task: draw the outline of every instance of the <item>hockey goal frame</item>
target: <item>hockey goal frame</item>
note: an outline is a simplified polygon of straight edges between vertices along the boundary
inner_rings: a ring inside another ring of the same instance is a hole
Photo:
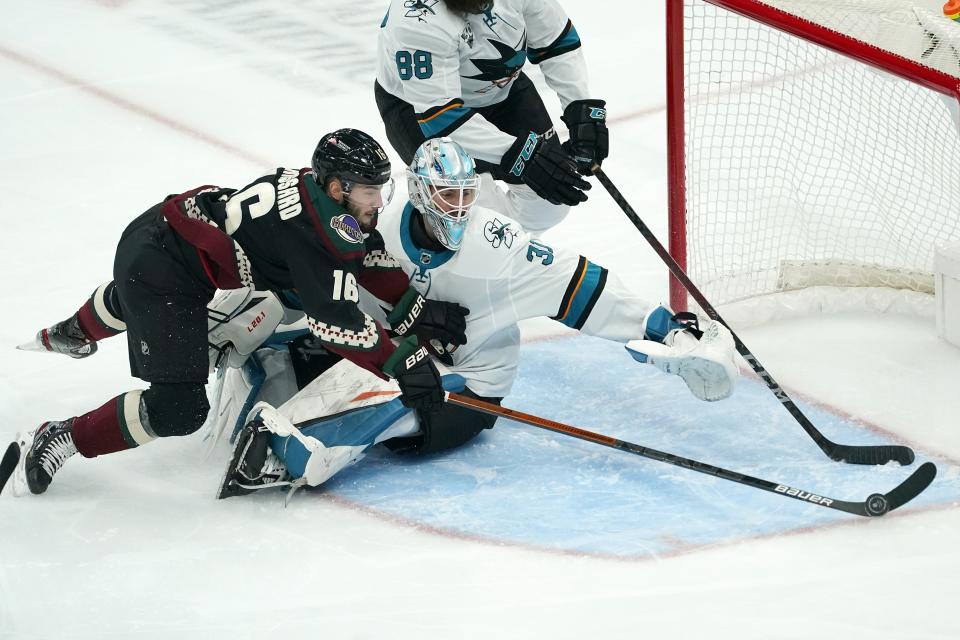
[[[710,4],[807,41],[950,97],[960,100],[960,79],[857,39],[803,19],[756,0],[702,0]],[[685,128],[685,29],[684,0],[666,0],[666,40],[668,204],[668,245],[670,253],[683,269],[687,271],[686,193]],[[669,281],[670,304],[676,311],[688,309],[688,294],[672,274]]]

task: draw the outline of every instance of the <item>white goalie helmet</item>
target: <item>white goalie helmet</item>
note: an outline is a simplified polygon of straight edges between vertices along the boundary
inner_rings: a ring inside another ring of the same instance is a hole
[[[474,161],[459,144],[448,138],[440,138],[426,141],[418,148],[408,169],[408,190],[410,201],[423,215],[433,234],[440,243],[452,250],[457,250],[460,246],[469,221],[470,211],[479,194],[480,179],[476,174]]]

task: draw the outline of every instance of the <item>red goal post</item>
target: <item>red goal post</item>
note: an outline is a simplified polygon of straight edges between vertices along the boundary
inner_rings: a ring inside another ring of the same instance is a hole
[[[829,287],[843,291],[880,289],[932,293],[934,247],[960,238],[960,140],[956,104],[960,91],[960,25],[933,11],[929,0],[667,0],[667,103],[670,252],[714,305],[727,305],[777,293]],[[687,294],[671,276],[671,305],[678,310],[687,308]]]

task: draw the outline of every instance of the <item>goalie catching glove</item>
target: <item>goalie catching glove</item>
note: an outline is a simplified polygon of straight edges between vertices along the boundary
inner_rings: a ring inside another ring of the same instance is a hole
[[[714,401],[723,399],[731,395],[740,373],[734,359],[735,347],[733,337],[727,328],[715,321],[707,321],[701,331],[695,314],[687,312],[673,314],[670,309],[660,306],[648,313],[644,322],[644,339],[631,341],[625,347],[635,360],[653,365],[667,373],[680,376],[693,394],[701,400]]]

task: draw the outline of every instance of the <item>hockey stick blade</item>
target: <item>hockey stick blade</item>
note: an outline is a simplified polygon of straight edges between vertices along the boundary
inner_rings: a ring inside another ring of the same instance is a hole
[[[611,197],[661,259],[674,277],[697,303],[707,316],[729,329],[734,339],[736,349],[784,407],[822,451],[832,460],[854,464],[882,465],[893,460],[904,465],[910,465],[914,459],[914,452],[907,447],[897,446],[844,445],[829,440],[806,416],[728,324],[689,277],[684,270],[643,221],[602,169],[598,167],[593,172]]]
[[[931,462],[926,462],[917,469],[904,481],[886,494],[872,493],[864,502],[855,502],[835,501],[831,507],[861,516],[872,517],[878,517],[896,509],[911,501],[926,489],[933,481],[937,472],[936,466]]]
[[[894,445],[863,446],[838,444],[834,443],[829,455],[835,461],[841,461],[852,464],[871,465],[883,465],[890,461],[895,461],[904,466],[912,464],[916,458],[912,449],[906,446]]]
[[[0,463],[0,492],[1,494],[7,482],[14,472],[18,464],[20,457],[20,448],[17,442],[12,442],[8,447]]]
[[[615,438],[454,393],[447,393],[447,402],[487,414],[502,417],[545,430],[565,435],[650,459],[655,460],[814,505],[868,517],[879,517],[909,502],[928,487],[936,475],[936,466],[930,461],[922,465],[903,482],[887,494],[872,494],[863,502],[842,501],[801,489],[744,474]]]

